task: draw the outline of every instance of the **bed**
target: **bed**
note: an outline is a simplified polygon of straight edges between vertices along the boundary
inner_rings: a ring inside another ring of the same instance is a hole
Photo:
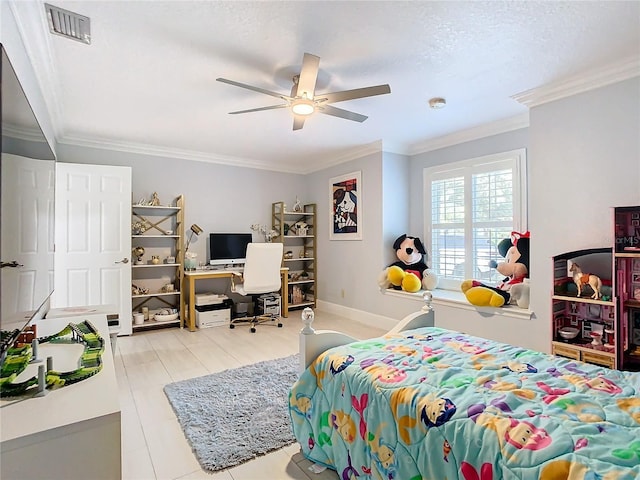
[[[340,479],[431,480],[562,479],[607,480],[640,478],[640,373],[616,371],[434,327],[432,310],[426,304],[421,311],[409,316],[381,338],[359,341],[337,332],[312,330],[312,313],[303,314],[304,327],[300,336],[301,375],[290,391],[289,408],[294,434],[305,458],[336,470]]]

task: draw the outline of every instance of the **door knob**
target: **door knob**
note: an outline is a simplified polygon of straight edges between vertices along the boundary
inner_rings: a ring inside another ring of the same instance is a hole
[[[129,261],[129,259],[125,257],[126,258],[124,258],[120,261],[119,261],[113,262],[117,264],[120,263],[127,264]]]

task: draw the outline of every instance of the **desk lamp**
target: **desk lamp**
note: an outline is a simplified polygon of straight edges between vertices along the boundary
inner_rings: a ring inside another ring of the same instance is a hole
[[[190,234],[186,247],[185,252],[188,252],[189,247],[194,235],[199,236],[199,234],[203,232],[202,228],[196,224],[192,224],[190,228],[190,230],[189,234]]]

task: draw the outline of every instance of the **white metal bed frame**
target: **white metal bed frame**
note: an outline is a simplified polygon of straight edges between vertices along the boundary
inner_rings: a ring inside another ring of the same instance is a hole
[[[299,370],[301,374],[322,352],[334,347],[347,344],[361,340],[340,332],[332,330],[313,330],[312,325],[314,318],[314,314],[313,310],[309,308],[305,308],[301,316],[304,326],[299,335],[299,345],[300,359]],[[420,311],[408,315],[400,321],[391,329],[386,334],[390,334],[421,327],[434,326],[434,312],[431,305],[432,297],[431,292],[425,292],[423,296],[425,304]]]

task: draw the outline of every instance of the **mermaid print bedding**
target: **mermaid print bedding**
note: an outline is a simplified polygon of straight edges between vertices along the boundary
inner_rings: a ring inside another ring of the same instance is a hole
[[[640,478],[640,373],[623,372],[565,359],[443,329],[433,327],[412,330],[331,349],[319,356],[301,376],[290,391],[289,408],[294,434],[308,460],[336,469],[340,480],[367,479],[402,480],[480,480],[515,479],[628,480]]]

